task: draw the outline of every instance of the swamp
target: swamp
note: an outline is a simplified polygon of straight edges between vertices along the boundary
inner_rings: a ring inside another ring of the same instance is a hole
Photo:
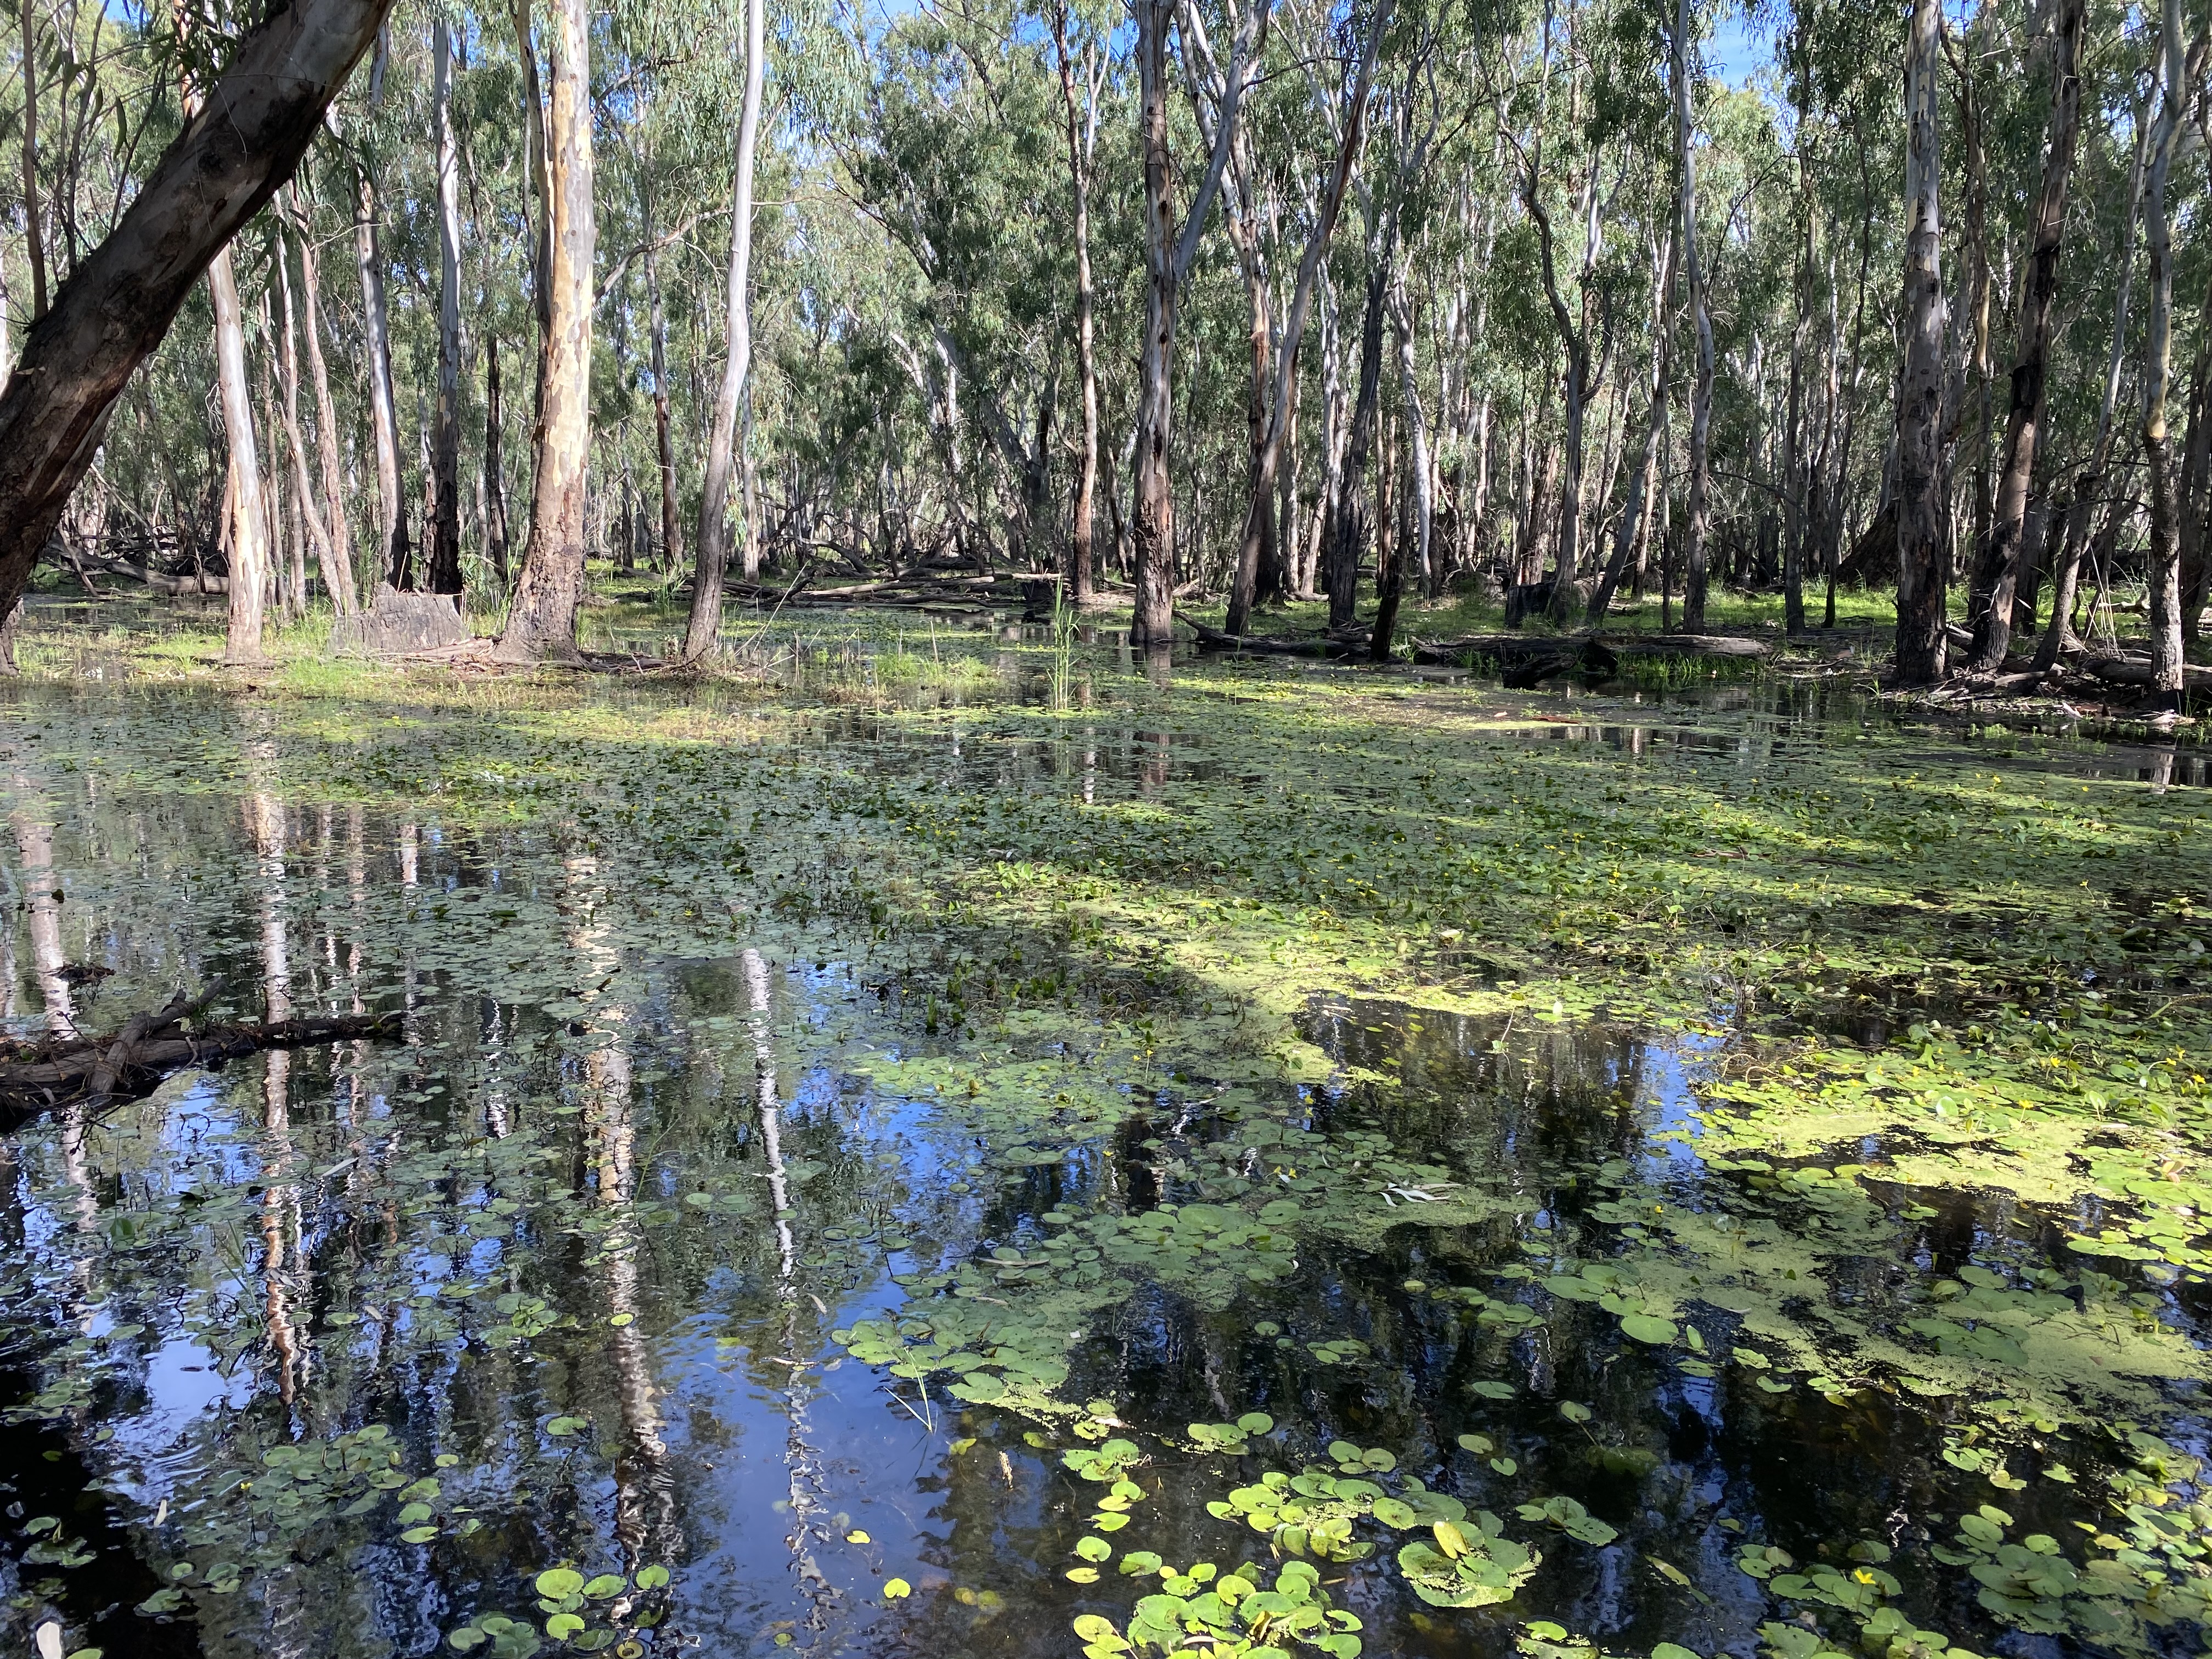
[[[2212,1659],[2212,0],[16,0],[0,30],[0,1654],[5,1659]]]
[[[2069,728],[1941,726],[1877,699],[1866,678],[1708,672],[1506,693],[1487,680],[1230,657],[1152,664],[1108,641],[859,614],[757,631],[744,672],[708,682],[296,668],[252,690],[133,668],[91,617],[51,631],[51,662],[0,700],[9,817],[5,981],[11,1030],[111,1030],[183,988],[219,985],[210,1020],[389,1012],[375,1036],[182,1067],[138,1097],[19,1112],[0,1163],[0,1641],[119,1654],[1066,1653],[1926,1656],[2193,1653],[2206,1622],[2208,973],[2212,914],[2205,750]]]

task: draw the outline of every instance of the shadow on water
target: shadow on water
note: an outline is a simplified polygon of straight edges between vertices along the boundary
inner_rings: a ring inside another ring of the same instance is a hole
[[[1752,1654],[1784,1615],[1741,1553],[1774,1571],[1885,1559],[1915,1622],[1975,1649],[2037,1656],[2094,1648],[2071,1622],[2038,1636],[1994,1621],[1973,1573],[1935,1557],[1963,1514],[2002,1498],[2011,1535],[2076,1539],[2128,1447],[2094,1431],[2158,1391],[2131,1377],[2056,1416],[2097,1309],[2186,1346],[2202,1334],[2183,1302],[2081,1270],[2050,1218],[2019,1204],[1838,1174],[1866,1147],[1773,1162],[1704,1156],[1696,1143],[1726,1034],[1449,1015],[1379,1001],[1317,998],[1301,1023],[1326,1081],[1170,1073],[1074,1017],[962,1024],[954,967],[905,972],[797,947],[757,917],[723,951],[681,947],[639,894],[678,885],[704,910],[712,871],[665,872],[588,826],[525,819],[481,825],[287,799],[264,766],[273,732],[234,732],[234,788],[106,781],[15,757],[6,1016],[12,1030],[111,1027],[179,981],[222,974],[252,989],[235,1013],[398,1007],[406,1036],[192,1072],[96,1122],[33,1121],[0,1167],[11,1245],[0,1279],[0,1643],[26,1652],[46,1617],[111,1654],[648,1652],[1058,1655],[1079,1613],[1125,1617],[1155,1581],[1083,1573],[1086,1538],[1182,1564],[1273,1563],[1299,1545],[1249,1526],[1231,1499],[1268,1474],[1343,1464],[1489,1512],[1543,1559],[1510,1606],[1448,1609],[1419,1599],[1395,1564],[1403,1538],[1328,1569],[1332,1595],[1366,1621],[1370,1654],[1491,1655],[1540,1617],[1615,1647]],[[1162,717],[1070,718],[1052,742],[987,728],[903,734],[850,710],[817,719],[854,763],[987,793],[1038,779],[1137,802],[1232,765]],[[1582,740],[1718,759],[1855,739],[1849,724],[1732,736],[1643,723],[1614,707],[1605,721],[1482,735],[1485,744]],[[1067,1459],[1124,1431],[1142,1442],[1120,1511]],[[2002,1409],[1967,1409],[1960,1376],[1977,1366],[2020,1379]],[[376,757],[362,779],[404,793],[404,758]],[[112,975],[81,988],[64,970],[95,955]],[[1260,1412],[1249,1441],[1195,1433]],[[1056,972],[1050,945],[1030,940],[1022,973]],[[944,961],[986,945],[953,931]],[[2189,1622],[2147,1638],[2180,1651]]]

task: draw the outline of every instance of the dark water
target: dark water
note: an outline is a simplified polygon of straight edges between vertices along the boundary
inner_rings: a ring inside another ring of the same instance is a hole
[[[0,972],[10,1030],[106,1030],[177,986],[227,976],[230,1017],[401,1008],[402,1038],[272,1054],[177,1077],[144,1102],[35,1120],[0,1146],[0,1645],[25,1653],[45,1623],[106,1654],[410,1654],[554,1650],[539,1574],[574,1571],[572,1647],[621,1653],[1065,1654],[1077,1613],[1125,1617],[1152,1581],[1068,1582],[1100,1488],[1067,1468],[1076,1418],[1025,1415],[853,1358],[830,1334],[954,1298],[910,1280],[985,1262],[966,1304],[1054,1310],[993,1251],[1034,1258],[1067,1217],[1188,1215],[1272,1182],[1318,1217],[1366,1159],[1412,1165],[1386,1220],[1249,1263],[1261,1245],[1194,1245],[1102,1297],[1080,1255],[1066,1262],[1065,1401],[1108,1403],[1144,1449],[1133,1521],[1113,1546],[1273,1570],[1269,1539],[1206,1507],[1271,1468],[1295,1472],[1344,1441],[1505,1522],[1545,1559],[1510,1606],[1451,1610],[1416,1600],[1383,1549],[1325,1572],[1374,1653],[1458,1655],[1510,1650],[1518,1621],[1542,1617],[1626,1653],[1665,1642],[1749,1655],[1777,1607],[1736,1558],[1752,1542],[1811,1563],[1883,1540],[1913,1621],[1975,1649],[2042,1655],[2097,1643],[1997,1626],[1970,1576],[1925,1551],[1989,1493],[1943,1457],[1972,1419],[1943,1398],[1793,1381],[1628,1340],[1612,1310],[1548,1297],[1538,1280],[1642,1248],[1641,1206],[1794,1228],[1803,1207],[1703,1164],[1684,1140],[1725,1028],[1654,1034],[1413,1014],[1395,1003],[1316,1000],[1302,1025],[1334,1070],[1307,1085],[1153,1067],[1086,1042],[1080,1020],[957,1028],[945,960],[1000,947],[950,925],[902,968],[768,924],[712,951],[659,930],[653,902],[708,879],[580,824],[529,817],[462,826],[393,802],[329,805],[292,797],[278,780],[291,729],[211,706],[79,699],[18,708],[8,732],[11,927]],[[933,771],[951,790],[1015,788],[1042,769],[1102,799],[1158,799],[1233,763],[1195,736],[1104,711],[1057,744],[890,736],[858,714],[811,730],[868,769]],[[2050,1218],[1970,1195],[1887,1189],[1836,1221],[1823,1294],[1880,1308],[1971,1267],[2021,1285],[2068,1266]],[[1788,710],[1725,733],[1613,703],[1601,719],[1505,738],[1767,757],[1857,735]],[[1120,1102],[1119,1119],[1029,1158],[1030,1085],[986,1082],[987,1121],[914,1079],[1028,1064]],[[2010,1494],[2015,1530],[2078,1538],[2098,1474],[2128,1462],[2087,1425],[2030,1423],[2040,1460],[2075,1472]],[[1242,1456],[1192,1449],[1186,1428],[1256,1411],[1276,1425]],[[1674,1311],[1718,1358],[1749,1318],[1689,1299]],[[1571,1498],[1614,1536],[1592,1544],[1515,1507]],[[2079,763],[2200,782],[2198,763],[2102,752]],[[102,771],[102,750],[178,757],[167,782]],[[1242,1143],[1275,1120],[1306,1137],[1278,1155]],[[1444,1189],[1481,1197],[1440,1225],[1417,1217]],[[515,940],[479,977],[458,938]]]

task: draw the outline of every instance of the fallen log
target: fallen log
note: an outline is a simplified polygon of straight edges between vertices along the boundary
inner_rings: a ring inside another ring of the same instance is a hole
[[[2149,687],[2153,678],[2152,665],[2147,657],[2106,656],[2083,659],[2078,665],[2084,672],[2111,684],[2134,687]],[[2185,664],[2183,671],[2185,689],[2191,690],[2212,690],[2212,668]]]
[[[1285,638],[1261,635],[1233,635],[1185,617],[1176,617],[1196,632],[1198,648],[1202,652],[1227,651],[1318,659],[1348,656],[1365,648],[1363,642],[1326,637]]]
[[[1769,641],[1748,637],[1678,634],[1614,635],[1606,642],[1618,654],[1635,654],[1653,653],[1705,655],[1745,659],[1765,658],[1773,648]]]
[[[222,988],[219,982],[196,998],[178,996],[161,1010],[132,1017],[119,1031],[105,1036],[0,1043],[0,1129],[11,1128],[37,1113],[61,1106],[99,1107],[148,1093],[167,1074],[187,1066],[214,1064],[268,1048],[287,1048],[390,1035],[400,1030],[400,1014],[310,1016],[263,1024],[217,1026],[188,1033],[178,1028],[206,1006]]]
[[[1437,665],[1463,666],[1476,658],[1486,658],[1498,662],[1508,689],[1531,689],[1541,680],[1573,669],[1605,676],[1618,670],[1617,658],[1606,643],[1592,635],[1554,635],[1507,633],[1472,636],[1449,641],[1415,641],[1415,660]]]

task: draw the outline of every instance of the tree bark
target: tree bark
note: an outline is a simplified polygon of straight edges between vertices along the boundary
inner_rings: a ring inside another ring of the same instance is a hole
[[[0,617],[14,610],[38,554],[59,521],[75,484],[89,466],[112,406],[140,362],[161,341],[185,298],[231,238],[289,175],[320,125],[323,112],[373,37],[389,0],[296,0],[243,38],[203,109],[186,123],[110,234],[59,288],[48,311],[29,331],[0,403]]]
[[[1689,300],[1697,344],[1696,377],[1692,398],[1683,556],[1686,575],[1683,615],[1686,631],[1703,632],[1707,581],[1711,420],[1714,377],[1714,346],[1704,270],[1698,244],[1695,161],[1691,144],[1692,121],[1686,46],[1691,23],[1689,0],[1678,0],[1676,23],[1671,43],[1678,166],[1680,184],[1682,238]]]
[[[1903,301],[1904,357],[1898,387],[1899,584],[1897,603],[1896,671],[1899,684],[1923,687],[1942,679],[1946,665],[1945,608],[1950,556],[1944,532],[1947,487],[1942,434],[1944,337],[1947,309],[1941,275],[1939,46],[1939,0],[1913,0],[1907,55],[1906,211],[1908,219]]]
[[[1282,332],[1267,430],[1251,479],[1252,495],[1240,544],[1226,623],[1227,633],[1241,636],[1248,627],[1267,541],[1263,519],[1273,512],[1273,485],[1297,416],[1298,356],[1320,270],[1362,149],[1376,59],[1393,8],[1391,0],[1381,0],[1350,93],[1337,159],[1303,252]]]
[[[1381,597],[1370,644],[1370,660],[1385,663],[1392,659],[1392,643],[1407,564],[1425,574],[1430,562],[1432,509],[1430,489],[1427,424],[1418,382],[1413,316],[1401,276],[1389,300],[1393,331],[1396,341],[1401,403],[1406,429],[1407,447],[1408,533],[1397,539],[1389,588]]]
[[[2161,37],[2165,69],[2159,112],[2153,132],[2147,187],[2146,245],[2150,293],[2147,319],[2142,374],[2144,403],[2141,434],[2148,477],[2149,540],[2148,572],[2152,692],[2163,710],[2179,713],[2184,682],[2178,547],[2179,505],[2167,425],[2168,390],[2171,376],[2173,269],[2167,185],[2191,91],[2186,88],[2180,0],[2162,0]]]
[[[738,437],[740,404],[750,364],[750,266],[752,234],[753,183],[764,66],[764,0],[747,0],[745,80],[739,122],[733,195],[733,218],[726,292],[727,353],[718,394],[704,476],[696,553],[695,585],[684,649],[684,660],[697,661],[714,651],[718,637],[728,554],[726,506],[732,459]],[[749,488],[746,498],[746,576],[755,574],[757,563],[754,501]]]
[[[327,541],[333,563],[325,577],[334,607],[340,617],[355,614],[359,608],[351,540],[344,506],[345,489],[337,437],[337,424],[322,345],[318,258],[305,208],[295,185],[292,192],[292,206],[300,236],[303,322],[310,375],[316,403],[318,457]]]
[[[362,296],[363,328],[377,480],[380,538],[377,550],[379,579],[401,589],[412,585],[401,479],[375,187],[365,157],[356,173],[355,246]]]
[[[1654,290],[1651,386],[1646,427],[1627,499],[1616,532],[1613,552],[1589,604],[1584,624],[1592,629],[1600,626],[1642,540],[1650,495],[1656,480],[1658,448],[1667,420],[1667,386],[1671,356],[1670,307],[1680,234],[1679,211],[1670,228],[1666,250],[1660,262]]]
[[[38,161],[37,114],[38,109],[36,22],[33,0],[21,0],[21,9],[23,128],[21,149],[23,197],[26,223],[26,258],[30,275],[32,295],[31,321],[34,324],[46,309],[47,291]]]
[[[1326,578],[1330,629],[1347,628],[1354,620],[1358,565],[1370,541],[1370,526],[1365,495],[1365,473],[1379,416],[1384,289],[1395,252],[1395,235],[1378,245],[1367,280],[1362,320],[1359,373],[1334,518],[1328,534]],[[1387,216],[1388,233],[1395,231],[1395,219]]]
[[[432,508],[425,532],[425,585],[428,592],[459,596],[463,590],[459,520],[459,473],[461,349],[459,177],[458,154],[452,110],[453,46],[449,24],[441,13],[433,30],[434,155],[441,262],[440,327],[435,400],[431,436]]]
[[[1249,64],[1263,43],[1271,0],[1253,0],[1253,10],[1241,15],[1206,172],[1178,231],[1174,215],[1173,168],[1169,140],[1166,35],[1176,0],[1135,0],[1146,268],[1145,335],[1141,349],[1133,514],[1133,536],[1137,587],[1131,641],[1160,647],[1170,643],[1176,571],[1170,466],[1173,410],[1173,346],[1178,290],[1194,258],[1200,237],[1233,146]]]
[[[586,0],[557,0],[546,137],[550,260],[546,283],[551,319],[540,350],[541,413],[529,543],[507,622],[494,653],[503,661],[578,660],[575,630],[585,579],[586,489],[590,445],[590,380],[595,239],[588,45],[591,12]]]
[[[1523,182],[1523,201],[1537,231],[1540,264],[1546,295],[1561,338],[1565,356],[1564,477],[1560,487],[1555,573],[1549,611],[1555,620],[1564,620],[1579,577],[1581,501],[1583,484],[1585,418],[1592,379],[1588,330],[1571,317],[1558,284],[1551,218],[1542,202],[1537,161],[1533,159]],[[1578,298],[1579,304],[1587,305],[1587,285],[1601,246],[1601,222],[1598,210],[1597,155],[1591,154],[1581,208],[1587,236]]]
[[[653,379],[653,399],[661,525],[661,569],[673,573],[680,556],[679,506],[665,350],[666,323],[659,277],[658,252],[651,216],[652,193],[649,187],[646,193],[645,250],[642,258],[647,294],[650,362]]]
[[[496,331],[488,331],[484,337],[486,349],[486,404],[483,465],[485,489],[485,538],[500,596],[503,599],[509,590],[509,521],[503,477],[502,441],[502,388]]]
[[[328,516],[316,496],[311,482],[299,412],[295,308],[281,224],[275,232],[274,250],[281,313],[282,340],[280,384],[287,446],[292,459],[293,483],[301,528],[313,545],[325,589],[337,608],[343,579],[343,567],[329,537]]]
[[[1169,148],[1165,40],[1173,0],[1133,0],[1139,27],[1137,44],[1146,264],[1145,329],[1141,349],[1132,528],[1137,589],[1131,631],[1133,643],[1168,642],[1172,636],[1172,593],[1175,584],[1171,485],[1168,468],[1173,413],[1172,357],[1176,298],[1171,157]]]
[[[2046,377],[2065,216],[2066,191],[2079,128],[2081,91],[2080,60],[2085,19],[2085,0],[2059,0],[2053,27],[2051,106],[2041,185],[2033,209],[2017,332],[2017,344],[1990,535],[1975,586],[1985,598],[1972,623],[1975,637],[1969,667],[1975,672],[1991,672],[2003,661],[2012,638],[2014,602],[2031,552],[2025,532],[2027,508],[2047,398]]]
[[[1068,10],[1066,0],[1057,0],[1052,17],[1068,147],[1077,289],[1076,339],[1081,414],[1080,452],[1065,574],[1068,599],[1078,606],[1091,601],[1095,592],[1093,536],[1094,503],[1099,463],[1099,408],[1095,351],[1092,273],[1090,258],[1088,198],[1089,172],[1083,123],[1079,118],[1067,38]]]
[[[2114,417],[2128,340],[2135,238],[2142,203],[2142,186],[2151,133],[2152,101],[2158,98],[2163,58],[2153,54],[2151,88],[2134,112],[2136,138],[2126,189],[2127,206],[2117,259],[2114,320],[2097,428],[2090,458],[2076,476],[2057,566],[2052,573],[2056,591],[2052,611],[2032,665],[2033,672],[2048,673],[2063,654],[2079,647],[2071,630],[2071,614],[2093,508],[2102,490],[2115,428]]]

